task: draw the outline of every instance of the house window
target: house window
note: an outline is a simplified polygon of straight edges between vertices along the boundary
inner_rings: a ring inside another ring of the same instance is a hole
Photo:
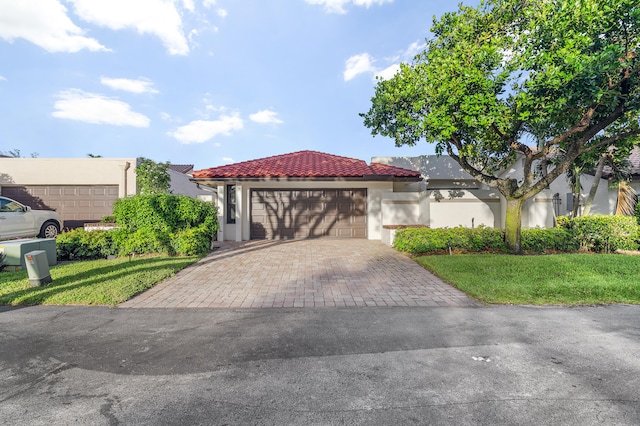
[[[236,224],[236,185],[226,185],[226,224]]]

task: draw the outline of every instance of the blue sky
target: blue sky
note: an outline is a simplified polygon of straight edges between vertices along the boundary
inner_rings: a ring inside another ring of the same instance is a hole
[[[143,157],[179,164],[194,164],[197,169],[307,149],[368,160],[373,156],[414,155],[434,153],[431,145],[422,143],[412,148],[396,148],[392,139],[372,136],[357,113],[368,111],[376,75],[391,76],[400,61],[410,61],[423,45],[434,16],[456,8],[456,2],[425,0],[5,0],[0,0],[0,152],[19,148],[24,157],[36,152],[41,157],[86,157],[88,153],[110,157]]]

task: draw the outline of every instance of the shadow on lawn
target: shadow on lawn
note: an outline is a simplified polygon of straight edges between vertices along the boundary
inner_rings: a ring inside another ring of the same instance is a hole
[[[17,303],[21,305],[32,305],[42,303],[51,296],[111,280],[115,280],[136,273],[143,273],[157,271],[159,267],[169,268],[176,272],[185,266],[172,265],[173,261],[181,258],[160,257],[156,258],[135,259],[128,262],[119,262],[115,264],[63,276],[57,277],[56,269],[52,270],[53,282],[45,286],[37,287],[30,287],[5,294],[0,296],[0,304],[10,304]],[[111,304],[120,303],[125,300],[116,300],[100,304]],[[134,294],[128,295],[130,297],[147,289],[147,284]],[[134,282],[127,285],[138,284],[138,282]]]

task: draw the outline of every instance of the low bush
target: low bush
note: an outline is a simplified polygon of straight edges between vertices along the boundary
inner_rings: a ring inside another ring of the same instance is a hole
[[[574,218],[558,217],[558,225],[568,230],[574,235],[578,242],[581,250],[585,251],[602,252],[609,253],[618,249],[623,250],[638,250],[639,227],[636,218],[629,216],[599,215],[590,215]]]
[[[447,251],[450,245],[452,250],[467,252],[503,252],[507,250],[504,240],[504,230],[480,226],[476,228],[433,228],[401,229],[396,232],[394,246],[398,250],[415,254],[420,253],[438,252]],[[546,229],[542,228],[522,229],[522,247],[525,252],[539,253],[558,252],[573,252],[578,250],[579,245],[571,230],[563,228]]]
[[[574,234],[569,229],[557,227],[555,228],[535,228],[522,230],[521,240],[522,248],[525,252],[538,253],[561,252],[574,252],[579,250],[579,243]]]
[[[64,232],[58,235],[56,239],[56,244],[58,259],[63,260],[82,260],[106,258],[109,255],[116,254],[117,250],[114,244],[111,232],[98,230],[94,231],[86,231],[80,227],[76,229]]]
[[[211,242],[207,229],[203,226],[199,227],[191,228],[180,231],[173,236],[172,241],[172,246],[175,252],[180,254],[189,256],[192,255],[204,255],[209,251]]]
[[[504,251],[506,248],[504,241],[504,231],[497,229],[487,227],[469,228],[457,227],[455,228],[406,228],[396,231],[394,243],[394,247],[398,250],[411,253],[422,253],[443,251],[449,248],[472,252],[489,251]]]

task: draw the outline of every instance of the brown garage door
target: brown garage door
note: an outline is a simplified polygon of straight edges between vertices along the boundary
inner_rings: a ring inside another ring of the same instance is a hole
[[[340,189],[291,190],[253,189],[251,193],[251,239],[279,239],[325,237],[367,238],[367,189]]]
[[[61,214],[66,228],[73,228],[81,226],[87,222],[97,222],[104,216],[112,214],[113,203],[118,197],[118,185],[103,185],[99,186],[87,185],[34,185],[32,186],[20,186],[2,187],[1,191],[2,195],[16,200],[35,209],[49,209],[54,210]]]

